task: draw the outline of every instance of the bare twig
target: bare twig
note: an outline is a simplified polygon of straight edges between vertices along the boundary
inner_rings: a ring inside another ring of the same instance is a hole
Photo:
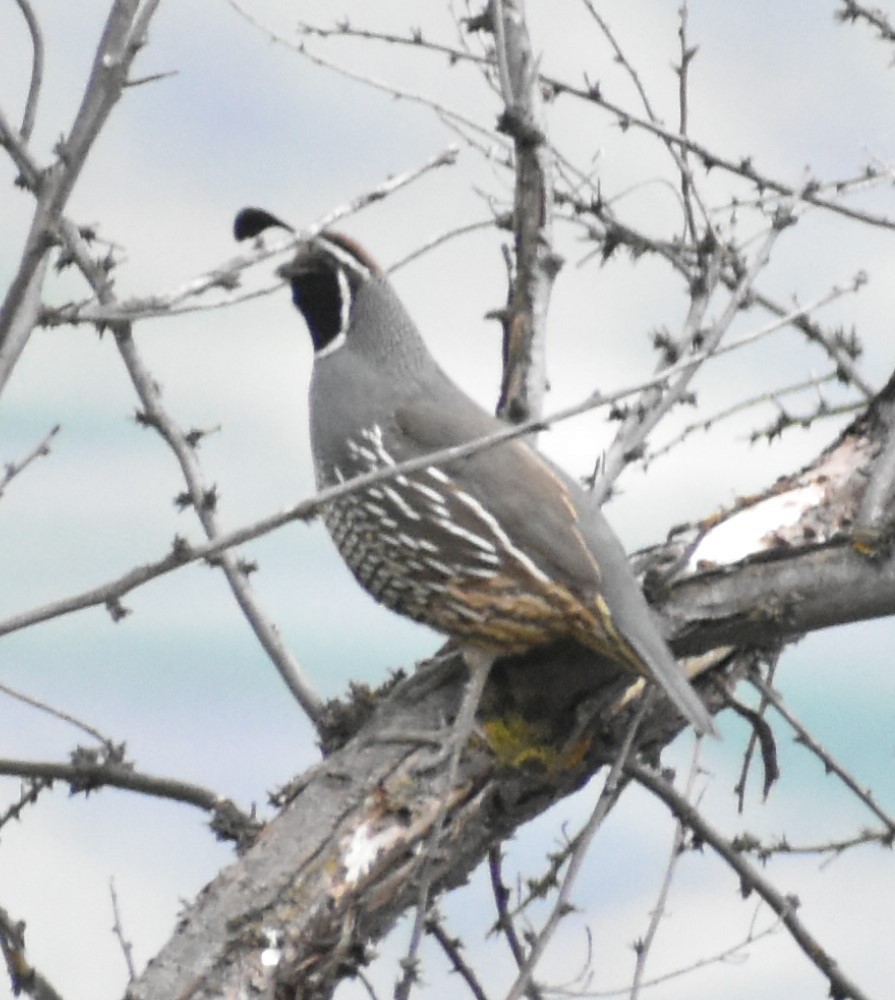
[[[133,339],[130,323],[117,323],[112,326],[118,349],[143,408],[139,416],[141,422],[156,429],[175,454],[188,488],[188,498],[196,512],[207,538],[214,539],[219,533],[215,512],[216,496],[214,490],[207,487],[195,451],[195,442],[184,433],[161,403],[161,390],[145,364]],[[256,599],[244,566],[234,553],[222,552],[218,560],[237,602],[259,641],[290,690],[319,730],[322,723],[322,701],[305,678],[299,665]],[[102,269],[93,262],[80,235],[63,220],[66,239],[74,260],[101,302],[111,301],[113,297]],[[117,603],[108,605],[115,618],[125,613]]]
[[[680,62],[676,69],[678,80],[678,93],[679,115],[678,130],[681,135],[689,135],[688,99],[689,95],[689,68],[697,50],[688,43],[688,7],[685,0],[679,10],[679,27],[678,34],[680,46]],[[684,168],[680,172],[681,193],[685,208],[686,228],[690,238],[694,243],[699,237],[693,206],[693,201],[698,195],[688,158],[690,153],[683,147],[680,152],[680,158]],[[705,209],[700,200],[704,218],[706,215]]]
[[[112,931],[118,942],[124,958],[128,972],[128,983],[133,982],[136,977],[136,970],[133,957],[133,945],[126,937],[121,920],[118,898],[115,886],[114,878],[110,878],[109,885],[113,916],[113,924]]]
[[[718,168],[753,182],[760,188],[768,188],[776,192],[785,199],[797,198],[813,205],[855,221],[886,229],[895,229],[895,220],[848,206],[833,198],[822,197],[817,192],[819,184],[813,182],[809,185],[800,189],[758,171],[749,157],[735,161],[720,155],[688,136],[681,135],[656,122],[638,116],[617,104],[606,99],[598,88],[581,88],[545,75],[542,82],[559,94],[566,94],[595,104],[610,112],[627,127],[636,127],[697,156],[707,168]]]
[[[562,262],[553,247],[553,154],[547,139],[535,58],[522,0],[499,0],[494,7],[495,48],[504,107],[497,128],[511,137],[514,145],[514,197],[512,218],[514,234],[514,271],[506,310],[503,316],[503,371],[497,415],[516,423],[542,415],[547,385],[546,370],[546,322],[552,288]]]
[[[811,856],[826,856],[827,862],[841,856],[853,848],[873,844],[890,849],[895,841],[895,833],[890,829],[865,829],[850,837],[816,843],[793,844],[784,836],[769,842],[764,842],[748,834],[737,836],[732,842],[736,849],[753,855],[763,863],[776,855]]]
[[[700,420],[689,424],[660,447],[649,452],[646,461],[650,462],[668,453],[696,432],[710,430],[719,423],[737,414],[766,403],[776,403],[783,397],[803,392],[811,388],[819,388],[822,384],[837,381],[837,371],[831,371],[781,388],[763,392],[718,411]],[[833,408],[819,404],[816,413],[803,420],[813,420],[830,412]]]
[[[197,308],[185,304],[214,290],[232,290],[239,282],[241,272],[279,255],[293,250],[297,244],[308,239],[342,219],[414,182],[436,169],[456,163],[457,149],[451,145],[417,166],[397,174],[331,210],[298,234],[276,240],[197,275],[169,292],[125,301],[108,300],[104,302],[99,295],[86,302],[75,303],[55,308],[45,316],[46,321],[56,324],[84,322],[110,324],[138,319],[171,315]],[[66,222],[60,232],[69,249],[79,262],[82,258],[81,239],[75,226]],[[233,304],[282,287],[282,281],[269,289],[230,299],[223,303],[215,303],[213,307]]]
[[[854,363],[854,357],[849,355],[834,333],[829,333],[810,318],[810,314],[806,312],[794,318],[792,324],[806,335],[808,339],[821,345],[833,362],[850,383],[854,384],[867,400],[872,399],[876,391],[862,376]],[[752,300],[763,308],[777,316],[782,316],[788,310],[759,290],[753,290]],[[867,275],[860,271],[855,277],[854,284],[855,289],[859,288],[867,282]]]
[[[95,728],[72,715],[35,698],[25,694],[3,683],[0,683],[0,692],[12,698],[74,726],[104,745],[111,745],[112,741]]]
[[[259,827],[257,821],[248,814],[241,812],[232,801],[198,785],[184,781],[145,774],[137,771],[128,763],[111,760],[104,756],[85,751],[76,751],[71,763],[0,759],[0,775],[47,781],[63,781],[68,783],[73,794],[80,792],[85,793],[104,787],[110,787],[191,805],[211,814],[211,825],[223,835],[236,839],[249,835]]]
[[[496,225],[493,217],[455,227],[430,239],[399,260],[391,264],[386,270],[388,274],[392,274],[438,247],[454,239],[482,229],[491,229]]]
[[[19,136],[0,118],[0,140],[12,153],[18,165],[27,164],[24,181],[36,194],[35,211],[20,262],[0,309],[0,390],[4,386],[36,324],[40,306],[40,295],[56,227],[95,140],[122,93],[134,58],[143,45],[148,24],[160,0],[115,0],[110,10],[81,103],[68,137],[58,147],[56,161],[46,171],[36,170]]]
[[[780,921],[775,919],[770,925],[759,931],[754,930],[761,905],[756,910],[746,936],[740,941],[715,953],[664,974],[658,975],[643,982],[643,987],[651,987],[686,976],[695,971],[714,965],[724,965],[737,957],[741,957],[745,949],[751,945],[776,933],[780,927]],[[628,998],[631,986],[627,986],[589,991],[586,995],[590,998],[604,1000],[611,998]]]
[[[6,150],[20,174],[20,183],[30,190],[35,190],[39,184],[41,173],[41,167],[31,154],[23,137],[7,118],[0,107],[0,145]]]
[[[0,830],[7,822],[20,820],[26,807],[35,804],[43,791],[52,787],[52,781],[48,779],[30,779],[23,783],[17,800],[9,805],[4,812],[0,814]]]
[[[895,28],[882,10],[869,7],[854,0],[840,0],[841,8],[835,15],[841,22],[856,22],[862,19],[876,29],[883,40],[891,42],[895,40]]]
[[[620,105],[606,99],[598,86],[580,87],[546,74],[540,74],[539,80],[545,91],[557,95],[565,94],[597,105],[608,111],[626,128],[635,127],[653,134],[667,145],[695,155],[707,168],[717,168],[755,183],[759,189],[769,189],[784,199],[798,198],[815,206],[858,222],[889,229],[895,228],[895,220],[847,206],[838,199],[844,187],[838,181],[827,185],[813,180],[806,188],[800,189],[758,171],[750,157],[745,157],[737,161],[720,155],[690,136],[668,129],[657,119],[639,117]],[[356,37],[428,49],[446,55],[454,61],[466,61],[486,66],[489,60],[466,49],[412,36],[407,37],[341,25],[336,30],[301,24],[300,30],[323,38],[333,36]],[[309,52],[303,52],[309,59],[337,69]],[[302,49],[278,36],[272,36],[287,46]],[[364,82],[364,78],[339,69],[347,75]],[[372,86],[388,88],[377,81],[371,81]],[[833,197],[825,197],[824,190],[832,191]],[[237,10],[236,0],[228,0]],[[252,20],[244,11],[239,10],[242,15]]]
[[[867,994],[844,972],[839,964],[807,929],[797,914],[799,900],[792,896],[785,896],[724,837],[712,826],[692,804],[655,770],[636,761],[629,761],[625,766],[626,773],[666,804],[673,814],[694,832],[701,841],[709,845],[739,877],[743,896],[756,892],[777,915],[806,957],[828,979],[831,995],[841,1000],[870,1000]]]
[[[495,902],[497,917],[493,930],[505,939],[518,969],[522,969],[525,964],[525,952],[516,929],[514,917],[509,908],[510,892],[504,882],[502,874],[502,853],[500,847],[496,845],[488,850],[488,866],[493,898]],[[536,983],[529,981],[526,988],[526,996],[531,1000],[542,1000],[542,995]]]
[[[51,450],[50,443],[55,436],[62,428],[57,423],[36,446],[21,459],[6,463],[0,476],[0,498],[4,493],[5,489],[13,479],[38,458],[48,455]]]
[[[429,108],[443,120],[455,123],[495,142],[499,141],[491,128],[484,126],[436,101],[421,95],[415,90],[402,89],[386,82],[364,75],[325,58],[307,48],[304,43],[296,43],[280,34],[258,20],[237,0],[227,0],[230,6],[244,19],[266,35],[272,41],[294,51],[313,64],[331,71],[394,97]],[[298,29],[305,34],[324,35],[325,31],[300,22]]]
[[[143,419],[156,429],[175,454],[188,487],[190,499],[207,538],[213,542],[221,533],[215,510],[214,493],[206,484],[193,445],[162,404],[160,392],[138,350],[129,328],[119,327],[116,331],[116,341],[123,360],[144,408]],[[323,703],[275,625],[267,616],[256,596],[243,563],[233,551],[225,551],[220,554],[218,561],[236,601],[258,640],[287,686],[319,731],[322,727]]]
[[[628,729],[608,774],[593,812],[582,830],[550,914],[531,946],[524,965],[506,996],[506,1000],[519,1000],[532,977],[537,964],[563,916],[569,912],[571,892],[593,839],[609,812],[615,804],[624,784],[623,778],[635,744],[637,731],[653,700],[651,691],[643,700]]]
[[[637,1000],[646,984],[644,978],[647,960],[661,920],[665,912],[674,874],[683,851],[685,840],[685,826],[679,818],[675,828],[672,845],[662,882],[651,914],[646,933],[636,946],[636,963],[630,993],[630,1000]],[[692,797],[694,784],[699,770],[699,755],[702,742],[697,739],[694,744],[689,772],[684,793],[688,800]]]
[[[435,913],[429,916],[426,923],[426,930],[437,942],[448,959],[454,971],[460,975],[475,1000],[487,1000],[487,997],[473,970],[462,956],[462,943],[459,939],[449,935],[443,924],[439,914]]]
[[[693,240],[697,239],[697,226],[692,206],[693,200],[698,204],[703,225],[713,242],[717,241],[710,215],[696,188],[687,156],[688,149],[685,145],[678,150],[677,145],[668,138],[663,137],[663,142],[680,175],[686,226]],[[660,120],[653,108],[639,74],[619,42],[606,19],[600,14],[592,0],[581,0],[612,48],[616,59],[633,82],[648,119],[656,125],[660,125]],[[678,70],[680,102],[680,134],[686,136],[687,128],[686,105],[686,70],[690,57],[683,58]],[[686,5],[682,5],[681,16],[684,24]],[[681,34],[682,47],[685,41]]]
[[[34,1000],[62,1000],[61,996],[36,968],[28,960],[25,947],[25,924],[21,921],[15,921],[4,908],[0,907],[0,947],[6,966],[14,996],[24,993]]]
[[[852,402],[833,407],[822,401],[809,413],[793,414],[777,402],[778,414],[776,418],[765,426],[755,428],[749,435],[750,443],[763,439],[772,442],[781,436],[783,432],[792,427],[799,427],[806,428],[816,421],[822,418],[830,418],[854,413],[866,409],[866,402]],[[857,533],[858,527],[857,521],[854,529]]]
[[[22,115],[22,122],[19,132],[22,141],[26,143],[30,140],[36,117],[37,108],[43,76],[44,58],[44,46],[42,32],[29,0],[16,0],[26,22],[31,37],[32,47],[32,68],[25,108]]]
[[[594,483],[594,493],[598,503],[603,501],[626,464],[643,453],[644,444],[649,434],[661,419],[682,397],[703,362],[693,359],[661,395],[649,390],[621,427],[607,453]],[[741,277],[719,317],[704,334],[700,333],[701,322],[719,276],[720,254],[716,252],[702,279],[694,288],[691,299],[691,306],[685,326],[685,341],[694,342],[699,332],[699,342],[709,356],[715,352],[750,291],[758,275],[769,261],[772,247],[788,223],[788,216],[772,223],[748,268],[744,268]]]
[[[880,806],[876,801],[872,791],[863,785],[840,764],[812,735],[785,704],[779,694],[762,679],[756,672],[749,674],[749,680],[795,731],[797,740],[819,759],[827,772],[836,775],[849,790],[873,813],[883,822],[891,835],[895,836],[895,818]]]

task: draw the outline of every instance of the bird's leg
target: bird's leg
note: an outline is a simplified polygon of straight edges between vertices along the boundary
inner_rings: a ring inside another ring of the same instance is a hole
[[[446,800],[456,784],[461,756],[474,730],[476,715],[495,655],[479,647],[463,647],[462,654],[469,672],[469,676],[453,727],[451,738],[452,745],[450,762],[448,768],[445,796]]]

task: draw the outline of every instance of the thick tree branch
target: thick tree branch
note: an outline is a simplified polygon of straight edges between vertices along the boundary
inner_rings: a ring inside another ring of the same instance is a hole
[[[605,662],[601,668],[591,655],[566,645],[496,666],[483,711],[486,718],[510,699],[528,698],[528,709],[550,710],[531,732],[541,740],[518,750],[537,763],[533,768],[507,767],[485,750],[472,746],[464,760],[459,786],[450,793],[447,816],[434,849],[420,850],[438,820],[448,756],[401,733],[434,732],[457,710],[462,690],[462,659],[458,656],[443,658],[401,683],[382,701],[357,736],[302,778],[298,793],[242,860],[220,875],[185,916],[171,940],[127,994],[131,1000],[160,1000],[180,995],[189,982],[192,1000],[227,995],[251,984],[260,1000],[301,988],[302,997],[327,997],[334,983],[366,961],[366,942],[380,939],[406,907],[416,904],[420,876],[433,877],[436,889],[457,885],[496,842],[584,781],[615,754],[627,725],[605,719],[606,744],[590,724],[573,723],[584,703],[607,708],[625,682]],[[648,743],[665,742],[678,726],[663,705],[647,717],[641,734]],[[542,676],[557,677],[556,689],[545,699]]]

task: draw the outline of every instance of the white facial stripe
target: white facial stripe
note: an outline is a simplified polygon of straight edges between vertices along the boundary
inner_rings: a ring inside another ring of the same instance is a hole
[[[342,346],[343,346],[346,340],[346,332],[343,330],[324,347],[316,352],[315,359],[322,359],[332,354]]]
[[[343,270],[338,269],[336,273],[341,303],[340,318],[340,336],[344,339],[346,333],[348,328],[351,308],[352,304],[352,296],[350,286]]]

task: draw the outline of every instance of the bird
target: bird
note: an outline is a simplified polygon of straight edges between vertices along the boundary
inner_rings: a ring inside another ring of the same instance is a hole
[[[304,318],[315,350],[309,397],[311,446],[318,489],[420,458],[422,466],[342,495],[324,507],[322,518],[341,556],[359,582],[378,602],[455,640],[470,670],[470,688],[459,712],[469,728],[494,659],[570,638],[659,687],[698,734],[716,733],[710,713],[672,655],[616,535],[588,491],[524,439],[517,438],[452,461],[425,464],[425,455],[492,435],[507,426],[471,399],[439,366],[386,275],[365,249],[347,235],[326,230],[298,244],[294,256],[277,271],[290,285],[294,305]],[[271,225],[290,227],[263,209],[247,208],[238,213],[234,227],[237,240],[255,236]]]

